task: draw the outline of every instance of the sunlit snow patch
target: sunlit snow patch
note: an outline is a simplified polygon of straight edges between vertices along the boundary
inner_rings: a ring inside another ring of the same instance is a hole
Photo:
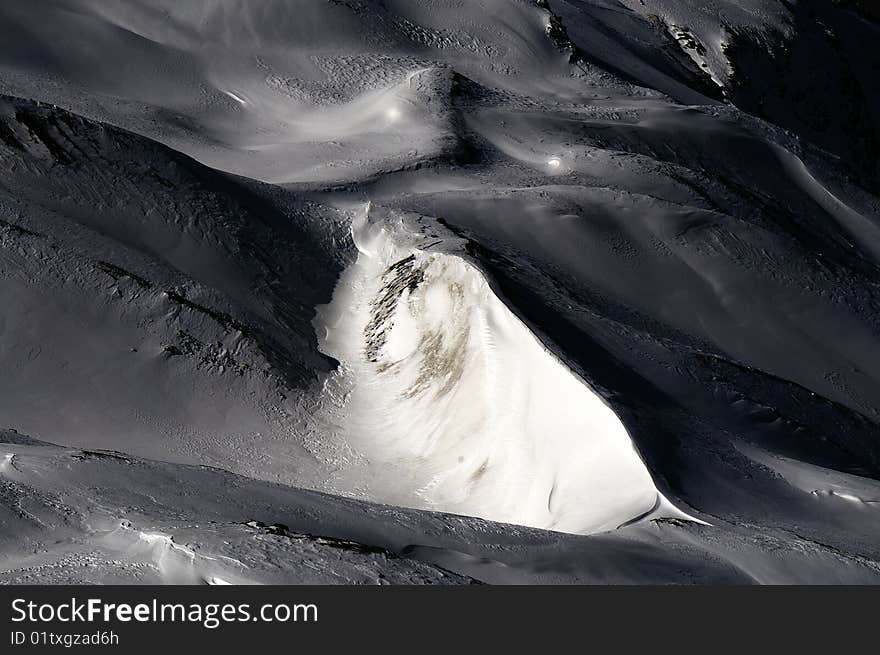
[[[400,505],[473,515],[494,520],[579,533],[602,531],[647,515],[683,516],[660,495],[621,422],[604,401],[554,357],[494,294],[479,270],[457,256],[416,249],[390,227],[364,224],[354,230],[360,256],[341,278],[331,304],[320,309],[316,322],[321,350],[342,362],[339,373],[327,384],[328,396],[339,399],[334,409],[341,436],[353,454],[340,464],[333,491]]]
[[[238,103],[243,106],[248,106],[250,103],[244,98],[240,95],[234,92],[230,91],[224,91],[225,96],[226,95]]]
[[[708,58],[709,54],[706,47],[694,33],[687,29],[676,25],[668,25],[667,28],[672,37],[677,41],[682,49],[702,71],[708,75],[716,85],[723,89],[725,84],[718,76],[710,65]]]

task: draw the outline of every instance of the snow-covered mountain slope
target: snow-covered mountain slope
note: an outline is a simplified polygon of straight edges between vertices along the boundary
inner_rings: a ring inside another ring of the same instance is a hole
[[[319,383],[320,374],[332,370],[332,363],[319,352],[311,323],[315,305],[328,301],[345,256],[335,239],[347,240],[336,211],[296,202],[272,189],[220,174],[154,142],[53,109],[18,100],[0,100],[0,241],[0,294],[5,309],[2,324],[2,422],[37,433],[49,432],[62,426],[68,443],[117,448],[157,458],[227,465],[235,460],[248,473],[266,469],[264,461],[283,458],[289,467],[302,458],[292,439],[280,444],[278,434],[292,433],[297,393]]]
[[[472,518],[394,508],[254,481],[212,468],[150,462],[117,452],[71,449],[50,445],[14,432],[0,430],[0,519],[5,529],[0,534],[0,582],[18,584],[107,583],[264,584],[410,584],[687,583],[876,583],[880,574],[876,563],[772,526],[702,526],[693,522],[655,521],[587,537],[487,522]]]
[[[338,296],[327,311],[338,329],[318,328],[325,343],[319,343],[312,327],[315,306],[329,300],[335,272],[345,261],[348,240],[337,224],[340,212],[293,200],[282,206],[269,189],[219,174],[158,145],[42,105],[8,99],[3,105],[4,202],[11,220],[4,222],[3,280],[0,289],[8,315],[4,328],[3,423],[44,434],[63,427],[64,443],[114,449],[157,459],[207,463],[252,476],[410,506],[441,509],[575,532],[609,529],[644,515],[684,516],[660,496],[618,418],[585,385],[554,359],[493,295],[481,274],[454,255],[430,255],[411,270],[404,265],[412,250],[388,239],[358,248],[385,248],[384,255],[366,266],[361,256],[336,286]],[[321,351],[341,361],[347,374],[333,374]],[[404,283],[389,278],[388,268],[410,277]],[[578,407],[569,416],[558,414],[559,403]],[[409,287],[406,298],[387,290]],[[414,315],[402,311],[419,303]]]
[[[629,8],[667,27],[688,54],[724,88],[724,94],[739,108],[776,124],[830,151],[849,166],[851,175],[876,192],[880,187],[880,129],[877,118],[880,107],[880,85],[876,82],[880,58],[876,48],[866,48],[863,44],[875,42],[880,34],[876,4],[845,0],[718,0],[696,3],[679,0],[622,0]]]
[[[218,168],[272,182],[317,181],[349,181],[390,169],[455,156],[454,117],[447,112],[452,70],[486,81],[504,80],[504,89],[540,93],[545,86],[571,87],[565,58],[545,35],[549,14],[531,2],[436,3],[285,0],[181,3],[174,1],[112,3],[76,0],[57,0],[42,6],[21,2],[7,3],[0,11],[0,34],[7,45],[0,60],[4,72],[2,91],[51,102],[156,138]],[[101,58],[110,51],[125,65],[110,72]],[[497,20],[485,20],[494,10],[500,14]]]
[[[65,445],[36,451],[59,468],[78,450],[112,449],[210,490],[220,485],[177,465],[209,464],[248,478],[247,486],[320,508],[326,531],[235,506],[222,520],[239,525],[225,539],[248,552],[253,520],[385,548],[412,556],[395,575],[437,578],[426,562],[486,581],[728,581],[873,581],[878,563],[880,236],[872,141],[877,121],[871,54],[857,59],[853,45],[875,33],[877,21],[853,4],[738,0],[712,2],[577,0],[207,2],[53,0],[43,6],[13,1],[0,7],[0,154],[0,295],[6,309],[1,324],[0,424]],[[166,514],[180,499],[169,497],[162,510],[132,522],[147,540],[108,520],[102,558],[129,548],[143,562],[176,533]],[[430,509],[571,532],[615,531],[582,539],[418,512]],[[552,541],[552,575],[506,576]],[[377,509],[369,539],[355,534],[366,500],[410,507],[415,511]],[[406,545],[376,538],[397,531],[394,515],[411,521]],[[52,467],[44,493],[71,494],[68,488]],[[106,457],[92,473],[119,487]],[[484,529],[503,542],[465,548]],[[95,535],[79,526],[70,538],[91,545]],[[305,494],[289,487],[314,489],[357,499]],[[95,501],[84,490],[71,511]],[[21,539],[12,538],[7,552],[23,552]]]
[[[340,361],[340,371],[327,382],[326,393],[340,400],[330,408],[329,424],[338,424],[343,442],[361,456],[338,474],[337,490],[362,489],[367,498],[405,506],[424,507],[577,533],[597,532],[647,517],[686,518],[657,491],[620,420],[599,396],[552,355],[493,292],[480,271],[460,257],[442,252],[443,239],[421,244],[410,240],[405,218],[372,223],[369,204],[354,229],[358,260],[341,278],[331,304],[320,309],[316,322],[320,349]]]

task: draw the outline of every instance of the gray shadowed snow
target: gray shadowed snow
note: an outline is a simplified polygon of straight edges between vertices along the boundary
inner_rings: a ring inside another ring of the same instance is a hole
[[[21,0],[0,5],[0,363],[0,425],[3,431],[0,578],[6,582],[592,582],[872,583],[880,570],[880,347],[880,201],[877,197],[878,91],[871,74],[877,56],[856,51],[878,31],[876,17],[857,3],[767,0],[580,0],[208,2],[57,0],[39,5]]]
[[[401,584],[696,583],[877,582],[880,570],[876,561],[846,553],[783,529],[722,523],[711,528],[688,522],[654,521],[595,536],[578,536],[482,521],[478,519],[376,505],[252,480],[212,468],[150,462],[113,451],[78,450],[45,444],[5,431],[0,446],[8,452],[0,463],[4,525],[12,528],[1,535],[0,582],[16,584],[105,583],[263,584]]]

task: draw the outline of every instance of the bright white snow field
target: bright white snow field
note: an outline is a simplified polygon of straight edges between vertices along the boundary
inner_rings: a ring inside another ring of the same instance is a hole
[[[369,223],[366,218],[353,228],[358,259],[342,276],[330,304],[320,309],[316,322],[321,350],[342,363],[325,390],[335,401],[336,420],[346,453],[333,487],[342,494],[354,491],[369,499],[406,506],[460,513],[500,521],[577,533],[611,530],[630,520],[654,512],[683,517],[659,493],[620,420],[603,400],[553,356],[515,315],[497,298],[479,270],[458,256],[420,249],[408,243],[403,227]]]

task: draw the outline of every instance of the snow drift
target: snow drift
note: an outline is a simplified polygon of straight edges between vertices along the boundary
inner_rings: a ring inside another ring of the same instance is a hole
[[[363,497],[401,505],[456,512],[507,522],[579,533],[610,529],[664,507],[656,515],[683,516],[662,500],[620,420],[597,395],[553,356],[495,295],[479,270],[458,256],[414,247],[401,224],[371,223],[368,207],[354,230],[358,259],[341,277],[331,304],[321,309],[316,321],[321,349],[341,362],[340,370],[327,384],[326,391],[339,401],[335,409],[345,442],[355,455],[335,483],[336,491],[358,490]]]

